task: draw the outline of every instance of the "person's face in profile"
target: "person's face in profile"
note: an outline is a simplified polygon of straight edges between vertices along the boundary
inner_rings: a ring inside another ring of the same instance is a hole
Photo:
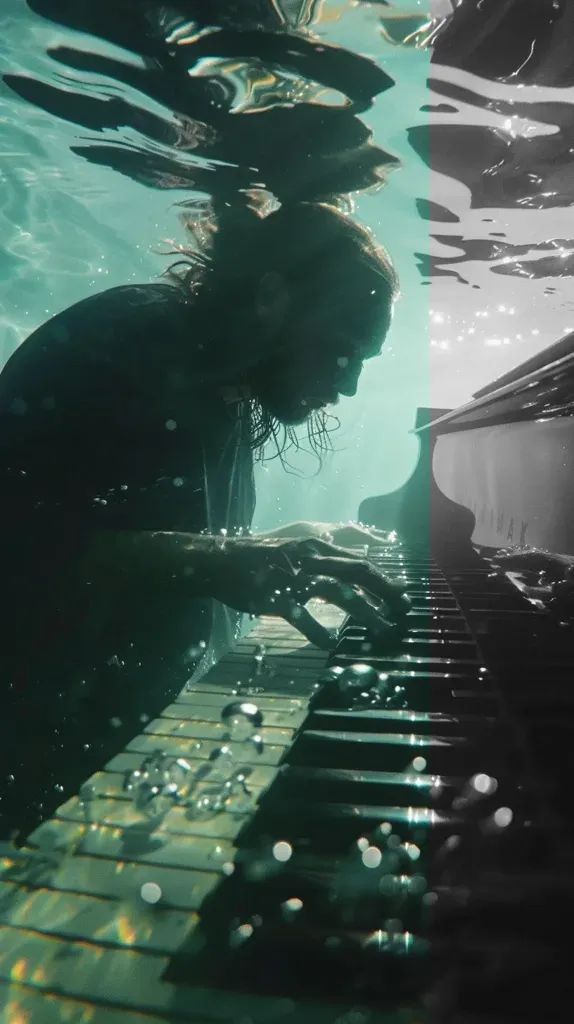
[[[350,288],[327,294],[317,293],[315,301],[302,308],[290,301],[276,339],[279,351],[259,368],[252,383],[253,389],[266,410],[285,424],[300,424],[314,411],[338,402],[340,395],[355,396],[364,361],[380,354],[389,323],[389,310],[370,290],[364,295],[350,294]]]

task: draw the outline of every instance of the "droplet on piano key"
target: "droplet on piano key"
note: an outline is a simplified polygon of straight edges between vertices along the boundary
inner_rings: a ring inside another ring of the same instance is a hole
[[[376,686],[379,680],[379,674],[375,668],[367,664],[360,663],[356,663],[344,669],[338,680],[339,689],[344,693],[349,693],[355,690],[364,690],[372,686]]]
[[[221,720],[228,730],[228,738],[237,742],[244,742],[253,737],[256,731],[262,727],[263,716],[255,703],[235,701],[225,706],[221,713]]]
[[[322,673],[319,679],[319,684],[326,684],[337,681],[346,670],[341,666],[332,666]]]
[[[254,797],[247,785],[245,770],[240,769],[222,785],[222,803],[223,809],[232,814],[244,814],[254,810]]]
[[[261,644],[256,647],[254,655],[254,662],[256,666],[262,667],[264,663],[266,654],[266,648],[264,644]]]
[[[210,781],[225,782],[237,767],[231,748],[227,744],[214,750],[210,755],[208,763]]]
[[[194,820],[207,820],[221,812],[222,808],[222,802],[221,791],[215,789],[211,791],[205,791],[194,799],[189,800],[187,815]]]
[[[180,790],[190,785],[192,769],[190,764],[183,758],[178,758],[170,763],[168,767],[168,773],[170,782],[176,785],[179,791]]]
[[[155,904],[162,898],[162,891],[159,885],[154,882],[148,882],[141,885],[140,892],[141,897],[146,903]]]
[[[79,792],[79,801],[83,804],[88,803],[96,798],[97,794],[95,785],[91,783],[87,782],[81,785]]]
[[[136,808],[149,818],[163,817],[175,804],[181,804],[186,793],[192,782],[193,775],[190,764],[182,758],[175,759],[161,751],[157,751],[145,758],[139,768],[127,773],[124,778],[124,791],[131,794]]]

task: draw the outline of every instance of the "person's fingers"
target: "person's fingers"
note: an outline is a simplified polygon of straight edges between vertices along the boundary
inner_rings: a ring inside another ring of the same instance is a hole
[[[334,578],[320,576],[305,580],[297,591],[296,597],[301,604],[313,598],[321,598],[335,605],[345,612],[376,635],[393,638],[398,635],[397,627],[386,620],[380,609],[370,600],[370,596],[358,587]]]
[[[384,543],[389,541],[393,535],[392,531],[381,530],[375,527],[371,527],[369,530],[370,535],[378,542]],[[396,533],[395,536],[395,541],[396,539]]]
[[[349,523],[347,524],[342,524],[335,528],[332,528],[331,533],[335,544],[343,546],[379,544],[388,543],[391,536],[390,532],[373,527],[355,523]]]
[[[365,557],[363,552],[356,552],[318,538],[308,538],[303,540],[285,542],[282,546],[281,551],[292,572],[296,572],[302,569],[304,560],[315,558],[340,558],[354,563]]]
[[[319,623],[306,608],[294,601],[288,601],[280,607],[280,613],[284,619],[292,625],[308,639],[313,644],[323,650],[332,650],[336,644],[336,634]]]
[[[510,554],[497,556],[492,560],[494,564],[505,571],[526,572],[543,572],[559,578],[569,575],[574,567],[574,559],[567,556],[561,556],[534,550],[529,552]]]
[[[402,616],[410,610],[410,601],[400,584],[389,579],[374,566],[363,560],[354,561],[347,558],[311,556],[302,560],[301,567],[304,572],[309,575],[326,576],[364,588],[378,600],[383,601],[394,615]]]

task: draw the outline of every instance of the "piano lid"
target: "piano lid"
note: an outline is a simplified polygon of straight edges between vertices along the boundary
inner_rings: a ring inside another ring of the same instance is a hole
[[[488,386],[475,393],[472,401],[427,423],[417,424],[414,432],[420,433],[432,427],[433,433],[441,434],[484,426],[530,420],[539,423],[559,417],[568,417],[574,415],[574,334],[569,334],[565,338],[523,363]]]
[[[574,335],[568,336],[475,395],[472,401],[456,410],[419,409],[414,431],[420,442],[419,462],[408,482],[396,491],[365,499],[359,510],[359,518],[383,529],[394,529],[411,544],[426,537],[435,556],[445,560],[473,559],[474,546],[519,548],[534,547],[561,554],[574,554],[574,357]]]
[[[426,431],[435,442],[432,448],[432,476],[440,492],[458,506],[472,513],[475,521],[471,536],[472,543],[487,547],[536,548],[559,554],[574,554],[574,524],[572,513],[574,498],[574,336],[570,334],[544,352],[522,364],[489,387],[481,390],[470,403],[415,430],[421,438]],[[443,519],[442,530],[451,528]]]

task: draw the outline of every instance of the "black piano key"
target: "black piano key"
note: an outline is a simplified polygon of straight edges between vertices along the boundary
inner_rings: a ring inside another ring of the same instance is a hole
[[[420,657],[426,660],[434,658],[451,659],[473,664],[477,664],[476,645],[471,639],[450,637],[442,635],[420,637],[415,634],[409,635],[399,639],[393,644],[364,637],[351,637],[347,634],[342,636],[337,646],[337,657],[355,656],[358,660],[361,652],[366,653],[373,657],[386,653],[388,657]]]
[[[428,915],[423,898],[428,888],[427,880],[414,863],[403,865],[404,870],[393,873],[395,862],[391,853],[382,856],[378,866],[368,866],[372,848],[367,848],[365,864],[360,848],[356,845],[349,855],[338,859],[294,855],[284,870],[257,878],[253,878],[253,866],[257,861],[257,853],[253,851],[252,860],[244,850],[244,859],[238,862],[232,885],[228,885],[226,895],[229,919],[249,920],[256,916],[264,922],[304,925],[311,930],[329,928],[332,934],[346,930],[370,931],[381,928],[386,920],[400,918],[401,930],[421,933]]]
[[[490,793],[479,793],[473,783],[473,777],[454,777],[432,775],[425,771],[390,772],[343,769],[309,768],[285,764],[277,778],[272,790],[261,796],[259,806],[265,808],[271,801],[298,800],[303,793],[310,801],[354,805],[429,807],[446,812],[463,812],[473,819],[493,815],[500,806],[512,806],[514,814],[522,814],[526,820],[532,811],[527,796],[517,780],[497,779]]]
[[[220,958],[214,958],[212,953],[199,957],[188,975],[188,983],[277,997],[282,996],[307,1000],[326,999],[333,1004],[377,1006],[393,1004],[424,990],[429,978],[428,955],[428,942],[410,933],[398,933],[390,943],[381,929],[375,933],[281,923],[263,924],[251,930],[236,948],[224,952]],[[242,926],[237,924],[236,934]]]
[[[480,715],[492,717],[498,713],[499,709],[493,690],[485,685],[480,678],[465,677],[447,673],[418,673],[414,671],[407,673],[389,673],[391,687],[410,711],[432,712],[440,708],[446,713]],[[347,695],[338,693],[335,687],[322,686],[311,696],[310,709],[348,709],[352,706]]]
[[[236,841],[240,847],[252,847],[264,836],[277,840],[282,839],[310,852],[325,852],[332,856],[348,853],[352,845],[361,837],[374,834],[382,823],[390,824],[394,833],[404,841],[416,840],[418,845],[427,841],[427,833],[432,835],[435,846],[455,833],[470,827],[464,816],[453,811],[442,811],[431,806],[347,804],[321,801],[307,801],[302,793],[298,799],[277,801],[266,799],[259,809],[255,819],[244,826]]]
[[[394,771],[405,771],[416,756],[424,757],[430,774],[471,774],[475,772],[487,772],[500,765],[501,754],[489,748],[481,751],[480,744],[471,742],[466,736],[428,735],[412,733],[399,733],[340,731],[323,731],[307,729],[298,734],[286,758],[288,763],[307,766]]]
[[[394,670],[413,671],[426,674],[434,672],[447,672],[459,675],[472,676],[476,675],[482,663],[478,660],[432,656],[424,657],[403,653],[394,654],[377,651],[373,643],[373,651],[369,652],[359,649],[337,651],[333,659],[334,664],[340,663],[346,666],[355,662],[376,663],[378,671],[389,672]]]
[[[480,715],[455,715],[442,712],[430,712],[414,710],[385,710],[366,708],[368,709],[336,710],[325,709],[310,712],[305,722],[305,729],[324,731],[340,730],[366,732],[391,732],[404,733],[411,729],[419,735],[432,735],[436,733],[446,736],[483,736],[487,730],[490,736],[504,729],[497,718]]]
[[[365,805],[431,806],[437,809],[452,809],[452,804],[465,784],[463,778],[456,779],[419,772],[363,771],[355,769],[315,768],[285,765],[275,782],[271,793],[262,796],[259,806],[264,807],[269,799],[287,800],[300,798],[303,793],[309,800],[320,802],[351,804],[359,802]]]

